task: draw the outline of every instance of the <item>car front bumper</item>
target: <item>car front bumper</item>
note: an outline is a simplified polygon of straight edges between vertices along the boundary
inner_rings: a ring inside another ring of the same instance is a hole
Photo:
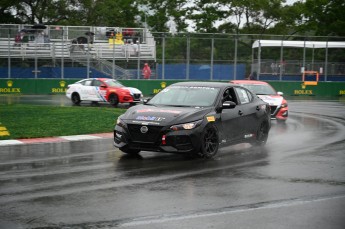
[[[271,106],[271,119],[275,119],[284,121],[287,120],[288,116],[288,107],[283,107]]]
[[[152,133],[141,133],[139,129],[142,125],[138,125],[127,128],[121,127],[116,124],[114,131],[114,146],[121,149],[122,148],[145,151],[157,151],[161,152],[182,153],[187,153],[196,151],[200,149],[201,145],[200,139],[201,133],[201,129],[200,127],[190,130],[171,131],[164,127],[155,127],[149,126],[149,130],[153,129]]]

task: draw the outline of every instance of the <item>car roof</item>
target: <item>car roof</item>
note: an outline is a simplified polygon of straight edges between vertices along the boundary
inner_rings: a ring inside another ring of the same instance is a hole
[[[238,84],[242,84],[246,85],[251,84],[263,85],[267,85],[268,83],[263,81],[253,80],[231,80],[230,83]]]
[[[112,78],[94,78],[95,80],[99,80],[103,81],[111,79]]]
[[[180,82],[172,84],[171,86],[190,86],[207,87],[211,87],[220,88],[229,87],[230,85],[234,86],[233,85],[226,82],[220,82],[202,81],[189,81],[187,82]]]
[[[101,80],[102,81],[111,79],[113,78],[85,78],[87,79],[82,79],[79,81],[88,80]]]

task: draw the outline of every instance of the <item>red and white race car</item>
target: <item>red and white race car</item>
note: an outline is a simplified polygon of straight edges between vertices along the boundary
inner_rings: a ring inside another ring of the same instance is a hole
[[[266,82],[254,80],[233,80],[229,83],[238,84],[252,91],[253,92],[264,101],[270,105],[271,109],[271,117],[272,119],[276,119],[278,121],[286,121],[288,117],[288,104],[286,100],[284,99],[283,94],[282,92],[276,92],[276,91],[271,85]]]
[[[113,79],[105,78],[91,78],[89,79],[85,79],[69,85],[66,92],[66,96],[71,99],[74,104],[79,104],[83,101],[102,102],[108,102],[112,105],[115,106],[121,103],[135,103],[140,102],[143,96],[142,92],[139,89],[131,87],[127,87],[123,85],[119,82]]]

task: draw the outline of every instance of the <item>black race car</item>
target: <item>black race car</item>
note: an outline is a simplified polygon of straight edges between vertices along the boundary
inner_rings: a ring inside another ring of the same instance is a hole
[[[257,145],[263,145],[266,143],[271,125],[270,112],[270,106],[244,87],[234,84],[215,82],[180,82],[169,86],[144,103],[130,108],[122,115],[118,119],[114,131],[114,145],[127,154],[137,154],[141,151],[158,151],[162,152],[194,154],[200,157],[210,158],[217,154],[220,144],[225,145],[247,142]]]

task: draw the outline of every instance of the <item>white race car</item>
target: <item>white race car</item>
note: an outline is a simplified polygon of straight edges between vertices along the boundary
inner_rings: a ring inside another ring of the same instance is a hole
[[[123,85],[119,82],[113,79],[105,78],[91,78],[89,79],[84,79],[77,82],[69,85],[66,92],[66,96],[71,99],[74,104],[80,104],[81,101],[104,102],[109,102],[111,105],[116,106],[120,103],[131,103],[131,104],[140,102],[143,97],[142,93],[139,89],[131,87],[127,87]]]
[[[269,84],[267,82],[254,80],[233,80],[229,82],[231,83],[238,84],[244,87],[245,87],[253,92],[264,101],[270,105],[271,109],[271,118],[283,122],[287,120],[288,116],[288,104],[286,100],[283,96],[283,92],[276,92],[276,90]]]

